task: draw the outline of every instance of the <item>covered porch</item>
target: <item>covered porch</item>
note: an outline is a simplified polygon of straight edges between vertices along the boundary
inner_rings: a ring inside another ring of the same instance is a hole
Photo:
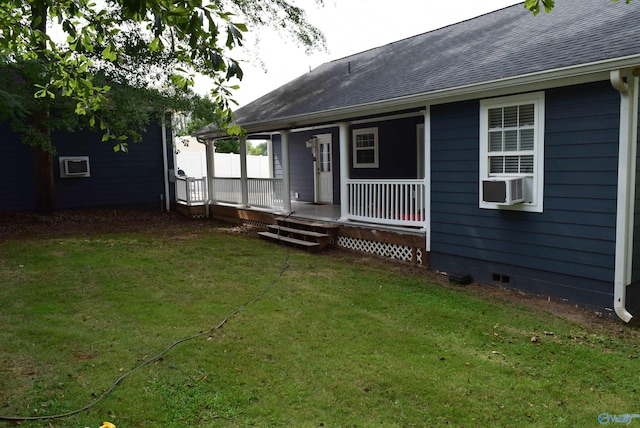
[[[216,140],[229,138],[226,134],[202,133],[205,138],[200,140],[206,147],[206,178],[177,178],[177,203],[188,205],[229,205],[286,214],[292,211],[316,213],[333,221],[366,223],[383,227],[418,229],[428,232],[429,227],[430,193],[428,172],[429,156],[426,120],[428,110],[418,108],[412,111],[313,126],[297,126],[265,128],[246,125],[247,135],[237,137],[239,143],[240,177],[223,177],[215,170]],[[270,178],[254,178],[247,167],[248,140],[255,139],[268,140],[270,163]],[[333,205],[331,214],[327,211],[322,205]],[[307,202],[321,204],[306,206],[296,202]]]
[[[238,136],[240,156],[240,177],[223,177],[215,172],[215,141],[229,136],[210,133],[202,142],[206,148],[207,170],[204,178],[176,177],[176,198],[180,206],[200,209],[203,216],[265,226],[278,223],[278,217],[289,216],[296,218],[338,224],[341,230],[337,245],[394,257],[399,247],[404,254],[400,258],[422,264],[429,249],[430,190],[427,169],[429,153],[426,149],[425,110],[416,109],[412,111],[344,122],[335,122],[317,126],[262,129],[247,126],[248,136]],[[272,169],[270,178],[252,177],[247,167],[247,141],[250,137],[269,139],[269,153]]]

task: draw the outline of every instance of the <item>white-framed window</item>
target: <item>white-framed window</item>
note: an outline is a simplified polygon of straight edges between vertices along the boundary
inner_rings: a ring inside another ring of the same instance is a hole
[[[545,103],[544,92],[526,94],[483,100],[480,104],[480,176],[479,207],[490,209],[506,209],[537,212],[543,212],[544,166],[544,123],[545,119],[544,108]]]
[[[366,128],[362,129],[353,129],[353,168],[378,168],[379,164],[378,157],[378,128]]]

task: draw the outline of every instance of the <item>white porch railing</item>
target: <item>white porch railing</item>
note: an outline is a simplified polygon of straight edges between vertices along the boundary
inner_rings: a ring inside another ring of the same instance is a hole
[[[212,190],[211,197],[213,201],[232,204],[242,204],[241,181],[239,178],[225,178],[215,177],[211,179],[211,188]]]
[[[348,218],[352,220],[371,222],[382,224],[410,226],[423,226],[425,220],[424,216],[425,210],[425,189],[424,180],[347,180],[349,200]]]
[[[348,180],[348,203],[347,218],[351,220],[390,225],[407,226],[424,226],[425,218],[425,185],[422,179],[414,180]],[[281,179],[259,178],[249,178],[247,183],[248,191],[248,206],[277,210],[284,210],[283,184]],[[176,177],[176,198],[179,203],[190,205],[199,205],[207,202],[206,178]],[[211,195],[212,201],[238,205],[242,204],[241,179],[216,177],[210,180]]]
[[[284,207],[283,194],[283,179],[257,178],[248,178],[248,201],[249,205],[264,208],[283,210]]]
[[[195,205],[201,205],[205,203],[207,198],[206,179],[204,178],[182,177],[176,177],[175,187],[176,191],[176,198],[177,202],[190,206]]]
[[[269,178],[248,178],[248,206],[270,209],[282,210],[284,206],[282,191],[282,180]],[[212,179],[212,200],[219,202],[233,204],[242,204],[241,178],[224,178],[216,177]]]

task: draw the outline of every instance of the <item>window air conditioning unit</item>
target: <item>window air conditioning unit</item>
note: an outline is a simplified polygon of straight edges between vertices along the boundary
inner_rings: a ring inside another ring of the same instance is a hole
[[[522,177],[494,177],[482,180],[482,202],[500,205],[514,205],[525,201],[524,190],[524,183],[525,179]]]
[[[89,156],[76,156],[72,157],[59,157],[60,173],[60,178],[83,177],[89,177],[90,175]]]

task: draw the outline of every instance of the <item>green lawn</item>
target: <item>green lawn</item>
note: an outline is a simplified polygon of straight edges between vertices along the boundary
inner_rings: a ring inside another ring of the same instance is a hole
[[[580,325],[548,313],[482,295],[471,289],[434,283],[419,269],[411,270],[357,254],[312,255],[292,249],[288,268],[277,283],[260,299],[230,319],[221,329],[212,329],[233,311],[266,290],[278,277],[288,255],[282,247],[213,225],[190,230],[187,223],[181,230],[2,242],[0,251],[0,416],[34,416],[58,414],[84,407],[98,398],[117,378],[181,338],[211,329],[210,333],[181,344],[124,379],[108,396],[86,411],[66,418],[23,422],[26,427],[98,427],[107,420],[119,428],[148,426],[169,427],[301,427],[548,426],[596,427],[599,414],[623,415],[640,413],[637,387],[640,383],[638,330],[615,323]]]

